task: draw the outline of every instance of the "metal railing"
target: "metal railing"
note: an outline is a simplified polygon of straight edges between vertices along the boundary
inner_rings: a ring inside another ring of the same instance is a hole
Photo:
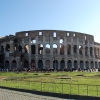
[[[44,82],[32,82],[22,81],[16,80],[12,80],[10,81],[2,81],[0,82],[0,86],[15,88],[17,88],[31,90],[39,91],[50,92],[58,93],[67,94],[83,95],[88,96],[100,96],[100,85],[95,85],[79,84],[64,83],[60,83]]]

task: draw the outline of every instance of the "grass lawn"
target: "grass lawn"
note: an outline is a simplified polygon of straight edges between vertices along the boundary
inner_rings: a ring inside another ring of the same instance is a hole
[[[12,72],[1,72],[0,75],[0,85],[3,86],[18,88],[34,90],[43,91],[51,92],[55,92],[69,94],[74,94],[85,95],[96,96],[100,96],[100,72],[55,72],[43,73],[37,72],[39,73],[30,73],[24,72],[20,73]]]

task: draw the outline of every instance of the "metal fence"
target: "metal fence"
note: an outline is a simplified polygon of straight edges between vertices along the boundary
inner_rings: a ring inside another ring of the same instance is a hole
[[[17,88],[30,90],[49,92],[59,93],[66,94],[73,94],[78,95],[93,96],[100,96],[100,85],[95,85],[79,84],[64,83],[60,83],[44,82],[32,82],[22,81],[16,80],[18,81],[14,80],[9,80],[11,81],[2,81],[0,82],[0,86],[10,87],[13,88]]]

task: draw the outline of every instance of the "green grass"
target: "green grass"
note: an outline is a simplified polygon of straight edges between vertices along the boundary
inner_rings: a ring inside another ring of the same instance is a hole
[[[32,90],[45,91],[50,92],[54,92],[68,94],[76,94],[83,95],[96,96],[100,96],[100,72],[91,72],[93,73],[87,72],[56,72],[42,73],[38,72],[40,73],[31,73],[23,72],[18,74],[18,73],[11,72],[7,72],[5,73],[1,72],[0,75],[0,85],[3,86],[17,88],[27,89]]]

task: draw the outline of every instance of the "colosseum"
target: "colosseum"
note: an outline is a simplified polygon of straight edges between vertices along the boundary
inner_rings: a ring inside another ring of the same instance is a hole
[[[0,38],[0,69],[12,69],[29,68],[34,70],[36,69],[40,70],[41,69],[60,70],[69,69],[79,69],[77,68],[84,69],[100,69],[100,43],[95,42],[94,40],[94,36],[88,34],[76,32],[69,31],[51,30],[35,30],[31,31],[24,31],[18,32],[14,35],[11,35],[3,37]]]

